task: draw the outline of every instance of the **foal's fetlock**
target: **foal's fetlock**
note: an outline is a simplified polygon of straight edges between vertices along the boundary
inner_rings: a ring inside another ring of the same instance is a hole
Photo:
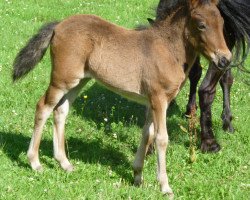
[[[42,171],[43,169],[38,158],[36,158],[36,156],[32,153],[30,153],[28,152],[27,156],[31,166],[33,170],[38,171]]]
[[[168,184],[165,184],[161,185],[161,191],[163,195],[168,195],[169,199],[172,199],[170,200],[174,199],[174,194],[172,190]]]
[[[67,160],[67,161],[60,162],[60,164],[63,170],[67,171],[68,172],[72,172],[74,169],[73,165]]]
[[[63,157],[56,155],[58,156],[54,156],[55,159],[59,162],[62,169],[68,172],[72,172],[74,169],[73,165],[72,165],[66,157],[65,158],[61,158]]]

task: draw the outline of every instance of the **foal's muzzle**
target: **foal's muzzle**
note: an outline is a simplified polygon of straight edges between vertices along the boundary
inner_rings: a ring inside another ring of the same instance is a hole
[[[229,65],[231,61],[231,59],[229,60],[225,57],[223,56],[219,59],[218,64],[218,68],[223,69],[227,68]]]
[[[232,56],[231,52],[229,51],[227,52],[225,54],[223,53],[215,52],[217,53],[213,54],[212,60],[216,68],[222,71],[227,70],[231,62]]]

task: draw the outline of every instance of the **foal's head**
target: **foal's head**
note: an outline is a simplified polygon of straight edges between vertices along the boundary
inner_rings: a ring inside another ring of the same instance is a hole
[[[213,62],[218,67],[222,69],[228,66],[231,60],[232,55],[228,48],[224,39],[223,30],[224,21],[217,7],[218,0],[188,0],[189,13],[188,30],[186,36],[189,41],[197,51],[203,55],[209,60]]]

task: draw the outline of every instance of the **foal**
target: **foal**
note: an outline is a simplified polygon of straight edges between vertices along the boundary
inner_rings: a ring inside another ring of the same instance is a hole
[[[233,83],[233,77],[230,68],[216,68],[215,66],[209,66],[209,67],[199,89],[199,100],[201,115],[200,119],[201,129],[201,150],[204,152],[216,152],[220,150],[220,146],[217,142],[212,129],[212,115],[211,106],[213,102],[216,90],[217,83],[219,82],[223,91],[223,111],[221,116],[223,121],[223,129],[232,132],[234,131],[231,120],[232,120],[232,116],[230,106],[230,90]],[[234,62],[239,64],[236,66],[245,72],[247,69],[242,68],[242,64],[246,58],[250,48],[250,7],[249,0],[236,0],[232,1],[228,0],[220,0],[217,6],[225,22],[224,27],[224,35],[227,45],[230,50],[234,49]],[[186,114],[190,115],[193,108],[197,109],[196,98],[196,94],[197,86],[202,74],[202,70],[199,57],[198,57],[189,73],[190,85],[190,89],[189,100],[186,109]],[[157,19],[162,18],[169,8],[169,0],[160,0],[160,1],[157,7]],[[150,18],[149,23],[155,23]],[[209,64],[214,65],[214,63]]]
[[[50,114],[54,111],[54,134],[53,138],[54,150],[54,156],[64,170],[70,171],[74,169],[66,157],[64,143],[64,132],[65,120],[70,106],[83,86],[92,78],[116,93],[142,104],[148,107],[147,117],[140,145],[136,154],[133,166],[135,184],[140,184],[142,180],[142,172],[145,154],[150,143],[155,140],[157,149],[158,167],[157,173],[162,193],[172,196],[173,192],[168,183],[166,168],[166,150],[168,142],[168,136],[166,126],[166,111],[171,100],[176,96],[184,82],[198,53],[202,54],[208,59],[221,67],[226,67],[231,59],[231,54],[226,45],[223,35],[223,20],[216,6],[218,2],[214,0],[198,0],[178,1],[170,1],[169,13],[159,20],[152,26],[144,30],[128,30],[108,22],[96,16],[90,15],[76,15],[59,22],[51,23],[44,26],[40,30],[17,55],[14,64],[13,79],[16,80],[27,74],[42,58],[49,45],[51,50],[51,59],[52,65],[51,80],[48,88],[44,95],[39,101],[36,109],[34,130],[27,155],[33,170],[41,170],[38,153],[43,127]]]

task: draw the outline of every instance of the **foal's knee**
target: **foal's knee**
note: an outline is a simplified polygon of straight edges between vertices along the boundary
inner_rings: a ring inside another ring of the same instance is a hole
[[[164,134],[157,134],[156,137],[156,144],[158,149],[161,148],[161,149],[164,148],[165,149],[167,147],[168,143],[168,134],[166,133]]]

